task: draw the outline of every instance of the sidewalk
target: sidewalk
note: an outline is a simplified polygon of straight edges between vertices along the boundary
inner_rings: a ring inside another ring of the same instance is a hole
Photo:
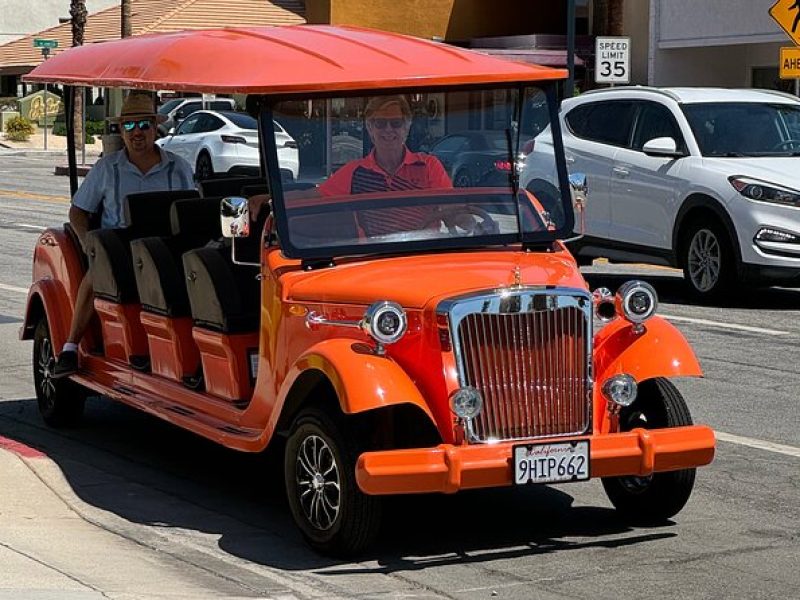
[[[230,581],[141,543],[132,535],[124,535],[112,522],[115,516],[84,504],[74,493],[57,465],[41,452],[0,436],[0,575],[0,600],[83,600],[151,598],[187,599],[264,597]],[[284,593],[279,598],[295,598],[294,594]]]

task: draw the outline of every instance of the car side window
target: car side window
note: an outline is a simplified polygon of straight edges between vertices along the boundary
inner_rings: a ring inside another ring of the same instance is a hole
[[[439,152],[456,152],[461,150],[466,144],[467,138],[460,136],[452,136],[442,140],[434,147],[434,151]]]
[[[636,106],[633,101],[601,101],[582,105],[575,108],[568,113],[565,118],[571,132],[578,137],[597,142],[618,146],[627,146],[629,142]]]
[[[214,115],[203,113],[200,117],[198,125],[195,129],[193,133],[208,132],[215,131],[221,128],[224,124],[224,122]]]
[[[640,111],[637,119],[632,146],[633,150],[641,150],[645,143],[656,138],[667,137],[674,139],[678,150],[685,148],[683,137],[674,116],[668,108],[661,104],[653,102],[642,102]]]
[[[222,101],[211,101],[210,104],[210,109],[213,110],[223,111],[228,110],[232,110],[232,105],[230,102]]]
[[[185,119],[180,125],[177,130],[175,134],[182,135],[194,133],[198,127],[199,120],[201,115],[194,114]]]

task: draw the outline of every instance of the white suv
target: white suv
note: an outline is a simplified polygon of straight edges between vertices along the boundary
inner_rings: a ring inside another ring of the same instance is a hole
[[[562,102],[560,120],[568,169],[587,174],[589,197],[586,213],[586,235],[572,247],[580,263],[599,256],[622,262],[642,261],[681,267],[692,290],[701,298],[717,297],[733,281],[800,286],[800,99],[779,92],[745,89],[624,87],[590,92]],[[535,138],[522,171],[521,184],[534,193],[552,179],[553,138],[548,128]]]

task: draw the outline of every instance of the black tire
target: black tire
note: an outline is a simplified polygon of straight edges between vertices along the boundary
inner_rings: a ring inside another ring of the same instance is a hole
[[[54,353],[48,325],[46,318],[42,317],[35,330],[33,349],[33,372],[35,388],[40,414],[47,425],[57,428],[74,426],[79,423],[83,414],[87,392],[85,388],[67,378],[53,379],[51,374],[55,361]]]
[[[666,521],[675,515],[684,507],[690,496],[694,485],[696,468],[657,473],[647,477],[628,476],[603,478],[602,482],[608,498],[625,519],[639,524],[658,524]],[[642,383],[637,398],[631,406],[623,409],[620,415],[620,427],[624,432],[636,428],[652,429],[692,425],[691,415],[681,394],[669,380],[662,378],[655,378]]]
[[[471,179],[467,171],[462,169],[455,176],[453,182],[453,187],[458,188],[465,188],[472,187]]]
[[[321,554],[339,558],[353,556],[363,551],[374,541],[380,527],[381,503],[379,498],[362,493],[355,480],[355,466],[360,450],[356,437],[349,431],[343,419],[334,417],[320,410],[308,409],[299,415],[293,425],[286,444],[284,459],[285,484],[289,503],[293,517],[309,545]],[[308,466],[303,468],[303,455]],[[315,489],[314,476],[319,487]],[[312,514],[316,505],[317,515]],[[309,452],[316,458],[312,461]]]
[[[202,181],[213,178],[214,174],[213,164],[211,158],[207,152],[203,151],[198,155],[195,171],[195,176],[198,181]]]
[[[700,301],[716,300],[720,298],[728,291],[735,279],[737,267],[737,259],[730,239],[726,230],[720,223],[709,218],[701,218],[690,223],[682,236],[680,248],[680,259],[685,281],[691,294]]]

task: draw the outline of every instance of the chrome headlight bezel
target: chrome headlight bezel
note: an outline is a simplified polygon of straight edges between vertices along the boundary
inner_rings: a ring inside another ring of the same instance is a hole
[[[655,315],[658,307],[658,298],[657,293],[653,286],[646,282],[638,280],[632,280],[620,286],[615,297],[615,303],[617,314],[635,325],[640,325]],[[643,298],[647,303],[646,309],[642,310],[638,304]]]
[[[377,342],[382,345],[387,345],[395,343],[401,339],[405,334],[407,330],[408,324],[407,316],[403,308],[398,303],[389,301],[378,301],[370,305],[360,323],[360,327],[364,331]],[[384,317],[394,318],[397,321],[393,331],[387,331],[384,327]]]
[[[612,376],[603,382],[601,389],[603,395],[609,403],[609,408],[615,412],[623,408],[630,406],[636,400],[638,392],[638,386],[636,381],[631,375],[624,373],[620,373]]]
[[[777,184],[759,180],[754,178],[743,176],[730,176],[729,180],[734,189],[741,195],[747,199],[752,201],[791,207],[800,208],[800,191]]]
[[[477,388],[470,386],[464,386],[456,390],[450,395],[449,402],[451,410],[458,418],[469,421],[475,418],[481,413],[483,406],[483,396]]]

